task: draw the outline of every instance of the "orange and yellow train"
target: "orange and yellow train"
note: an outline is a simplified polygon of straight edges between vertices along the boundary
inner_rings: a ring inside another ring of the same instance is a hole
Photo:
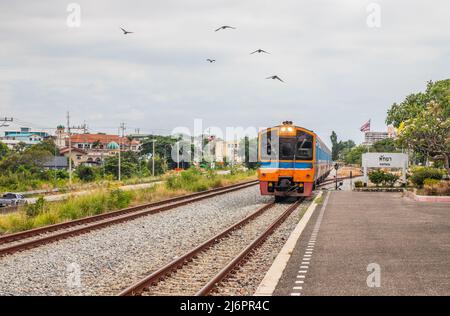
[[[260,183],[260,191],[262,195],[274,195],[277,201],[282,197],[291,196],[297,197],[304,196],[310,196],[315,186],[326,178],[333,167],[330,150],[313,131],[307,129],[302,127],[294,126],[291,121],[286,121],[281,125],[265,129],[260,132],[258,138],[258,159],[259,163],[258,176]]]

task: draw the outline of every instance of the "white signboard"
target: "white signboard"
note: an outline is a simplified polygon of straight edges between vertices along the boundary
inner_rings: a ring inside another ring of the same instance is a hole
[[[403,170],[402,175],[402,181],[406,183],[406,171],[408,164],[408,155],[401,153],[364,153],[362,156],[362,166],[364,170],[364,181],[367,185],[368,181],[368,168],[400,168]]]
[[[368,167],[389,168],[402,168],[407,167],[408,163],[408,155],[401,153],[364,153],[362,156],[362,163],[363,167]]]

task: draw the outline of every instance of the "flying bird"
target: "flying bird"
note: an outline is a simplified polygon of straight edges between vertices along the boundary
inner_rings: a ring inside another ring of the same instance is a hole
[[[265,79],[269,79],[278,80],[282,82],[285,82],[283,80],[276,75],[268,77]]]
[[[269,53],[268,52],[261,49],[259,49],[249,54],[262,53],[271,54]]]
[[[216,60],[214,59],[205,59],[209,62],[212,63],[216,62]]]
[[[228,26],[222,26],[215,30],[215,32],[216,32],[220,30],[231,29],[236,29],[236,27]]]
[[[123,31],[124,35],[130,34],[135,32],[126,31],[125,29],[121,28],[119,28]]]

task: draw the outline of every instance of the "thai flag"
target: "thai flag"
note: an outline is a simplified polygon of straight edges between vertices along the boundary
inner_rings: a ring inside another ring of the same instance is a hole
[[[370,119],[360,127],[360,131],[363,132],[371,131],[370,130],[370,124],[371,120]]]

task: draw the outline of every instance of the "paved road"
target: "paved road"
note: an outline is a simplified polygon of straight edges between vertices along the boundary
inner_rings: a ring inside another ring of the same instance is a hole
[[[317,208],[300,238],[291,258],[275,291],[274,295],[334,295],[450,295],[450,204],[443,204],[418,203],[402,197],[402,193],[354,192],[329,192],[328,203],[325,208]],[[377,266],[371,266],[370,273],[366,270],[371,263],[380,266],[380,287],[376,287],[378,280],[374,273]],[[375,287],[368,287],[367,282],[368,277],[371,285]]]

